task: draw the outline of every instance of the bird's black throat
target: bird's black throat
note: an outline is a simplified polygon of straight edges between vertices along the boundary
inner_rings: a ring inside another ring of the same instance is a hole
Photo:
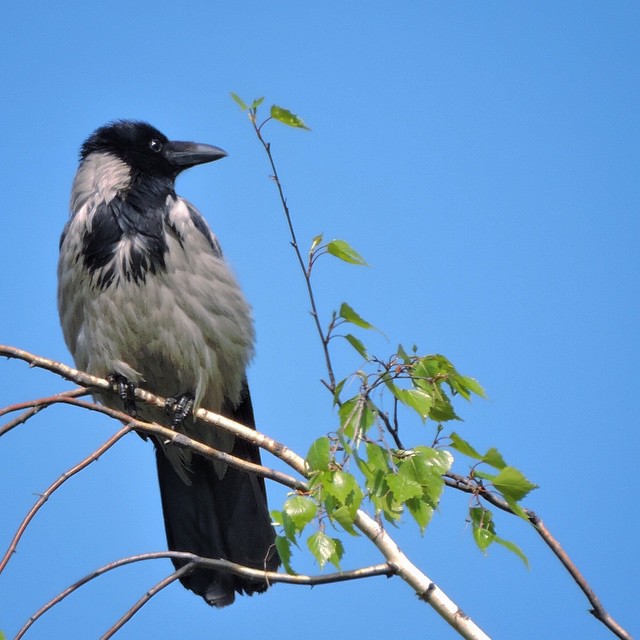
[[[164,226],[168,203],[174,197],[173,184],[165,180],[138,175],[133,177],[129,187],[109,201],[100,203],[96,206],[93,216],[82,237],[82,257],[84,264],[92,276],[94,284],[100,289],[105,289],[123,280],[139,284],[144,283],[148,273],[155,274],[165,270],[165,257],[167,246]]]

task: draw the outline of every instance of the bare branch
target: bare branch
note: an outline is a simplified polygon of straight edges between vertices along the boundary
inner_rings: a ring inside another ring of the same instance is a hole
[[[196,562],[191,562],[176,570],[171,574],[159,582],[150,589],[128,610],[123,615],[120,619],[101,636],[101,640],[108,640],[130,620],[151,598],[163,589],[190,572],[196,567]]]
[[[0,428],[0,437],[17,426],[24,423],[43,409],[51,405],[53,401],[49,397],[30,401],[19,403],[0,409],[0,417],[9,413],[26,409],[18,416],[1,427]],[[90,393],[86,388],[80,388],[63,392],[56,395],[70,397],[79,397]]]
[[[175,571],[148,590],[102,637],[109,638],[118,630],[147,602],[162,589],[197,567],[202,567],[226,571],[252,579],[266,580],[271,583],[286,583],[313,586],[367,578],[384,575],[390,577],[396,574],[396,569],[391,565],[385,563],[347,571],[315,576],[303,575],[293,575],[277,572],[261,571],[225,560],[204,558],[188,552],[163,551],[140,554],[120,559],[97,569],[74,583],[53,598],[32,615],[16,635],[15,640],[20,640],[32,625],[50,609],[87,583],[114,569],[141,561],[171,558],[184,560],[188,563],[183,567]]]
[[[246,472],[258,475],[276,482],[293,489],[304,491],[308,490],[306,483],[289,475],[262,465],[257,464],[218,450],[172,429],[154,423],[150,423],[132,418],[125,413],[102,405],[63,396],[52,397],[52,403],[59,403],[68,404],[103,414],[128,424],[133,429],[144,434],[157,436],[165,442],[170,442],[179,447],[187,448],[204,457],[217,460]],[[254,434],[254,430],[229,420],[233,424]],[[143,393],[153,398],[158,398],[144,391]],[[214,424],[210,419],[203,419],[207,423]],[[213,413],[210,415],[222,418]],[[160,398],[160,402],[164,401]]]
[[[525,509],[528,520],[543,540],[556,556],[571,576],[577,585],[583,592],[591,605],[590,612],[620,639],[631,640],[632,636],[615,621],[605,609],[597,596],[575,564],[558,541],[550,532],[539,516],[533,510]],[[444,478],[446,485],[464,492],[476,495],[496,507],[506,512],[514,514],[506,501],[470,478],[451,473],[446,473]]]
[[[102,445],[79,463],[64,473],[51,485],[42,494],[20,524],[4,556],[0,562],[0,574],[3,571],[15,550],[28,525],[39,510],[56,490],[69,479],[97,460],[106,451],[125,435],[131,431],[131,427],[127,425],[120,430]]]
[[[576,583],[583,592],[589,601],[592,607],[589,612],[601,622],[619,638],[626,640],[632,640],[632,636],[606,611],[599,599],[582,574],[563,548],[553,535],[548,530],[542,520],[532,511],[528,509],[526,510],[529,520],[538,533],[570,574]]]
[[[236,466],[250,472],[269,477],[262,472],[264,468],[215,450],[170,429],[133,419],[125,413],[92,403],[87,403],[65,396],[51,396],[51,402],[72,404],[108,415],[121,421],[130,422],[135,429],[148,434],[157,435],[180,446],[186,446],[196,451]],[[204,409],[200,409],[194,414],[197,418],[209,424],[221,428],[266,450],[282,460],[302,475],[306,477],[306,465],[303,459],[283,444],[251,428]],[[114,393],[113,386],[105,379],[96,377],[63,364],[10,346],[0,345],[0,355],[23,360],[33,366],[46,369],[80,385]],[[135,388],[135,398],[164,410],[166,399],[139,388]],[[276,481],[281,482],[277,477],[272,477]]]
[[[323,349],[329,381],[325,386],[333,393],[336,387],[335,378],[330,352],[328,347],[330,330],[325,333],[321,324],[311,281],[311,270],[312,266],[310,262],[308,270],[300,251],[292,219],[283,189],[271,151],[271,145],[263,138],[261,130],[268,119],[258,126],[255,117],[251,121],[257,136],[267,155],[271,167],[273,179],[276,185],[289,230],[292,246],[305,281],[311,312]]]
[[[49,610],[84,585],[94,579],[112,570],[126,565],[144,560],[172,557],[172,552],[158,552],[156,553],[147,553],[120,559],[116,561],[103,566],[82,578],[71,585],[42,606],[38,611],[31,615],[29,619],[17,633],[14,640],[20,640],[33,624]]]
[[[408,559],[393,540],[377,522],[359,509],[353,524],[368,537],[379,549],[389,564],[395,567],[398,575],[414,589],[420,599],[431,606],[464,638],[471,640],[489,640],[488,636],[429,578]]]

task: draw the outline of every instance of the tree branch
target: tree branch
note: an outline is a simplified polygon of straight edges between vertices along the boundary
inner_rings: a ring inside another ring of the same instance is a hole
[[[123,558],[103,566],[80,579],[50,600],[31,616],[16,635],[15,640],[20,640],[32,625],[50,609],[87,583],[114,569],[141,561],[170,558],[186,560],[187,564],[160,581],[145,593],[102,637],[109,638],[127,622],[141,607],[166,586],[198,567],[227,571],[251,579],[266,580],[271,583],[283,583],[313,586],[354,580],[384,575],[388,577],[395,575],[396,571],[394,567],[385,563],[342,572],[313,576],[297,574],[293,575],[277,572],[261,571],[225,560],[204,558],[193,553],[183,552],[166,551],[140,554]]]
[[[266,152],[272,172],[272,177],[276,185],[289,230],[292,245],[305,281],[312,316],[322,345],[329,381],[325,386],[333,393],[336,387],[331,356],[328,346],[329,340],[329,332],[325,333],[322,328],[311,282],[311,272],[312,264],[307,268],[299,248],[295,231],[287,202],[271,151],[271,145],[263,138],[261,130],[266,121],[258,126],[256,120],[256,113],[253,109],[250,119],[259,140]]]
[[[427,603],[465,638],[469,640],[488,640],[488,636],[440,589],[401,552],[399,548],[378,522],[359,509],[354,523],[379,549],[389,564],[395,567],[398,575],[414,589],[421,599]],[[305,478],[308,474],[307,466],[304,459],[286,446],[259,432],[204,409],[200,409],[194,414],[198,419],[223,429],[268,451],[282,460]],[[113,392],[112,386],[106,380],[92,376],[51,360],[39,357],[19,349],[0,345],[0,355],[21,359],[31,364],[59,374],[77,384],[94,387],[103,390]],[[126,416],[132,428],[167,436],[169,440],[180,446],[192,447],[196,450],[205,446],[208,455],[215,450],[165,428],[136,421]],[[164,399],[141,389],[135,389],[135,398],[156,406],[164,408]],[[96,406],[74,398],[54,397],[56,402],[74,404],[95,410]],[[229,464],[234,464],[237,460],[230,456]]]
[[[26,410],[18,416],[1,427],[0,428],[0,437],[17,426],[24,423],[39,412],[52,404],[51,397],[19,403],[0,409],[0,417],[7,414],[27,408]],[[89,393],[88,389],[82,388],[72,390],[63,392],[52,397],[62,396],[75,398]]]
[[[42,494],[20,524],[4,556],[0,562],[0,574],[3,571],[15,550],[28,525],[39,510],[56,490],[69,479],[97,460],[105,452],[124,436],[131,431],[131,427],[127,425],[119,431],[86,458],[69,470],[64,473],[51,485]]]
[[[393,540],[375,520],[360,509],[354,523],[379,549],[389,564],[395,567],[398,575],[414,589],[420,598],[427,602],[465,638],[485,638],[483,632],[421,571],[402,553]],[[27,406],[43,406],[55,403],[70,404],[101,413],[127,423],[126,428],[157,436],[208,457],[220,460],[232,466],[271,479],[295,490],[308,491],[306,483],[286,474],[231,456],[165,427],[133,419],[125,413],[78,399],[75,395],[83,395],[83,390],[77,389],[39,400],[12,406],[14,411]],[[618,637],[626,640],[632,638],[606,611],[592,589],[556,539],[550,533],[539,517],[532,510],[525,510],[530,522],[572,577],[591,604],[590,612]],[[306,478],[308,474],[305,460],[286,446],[259,432],[204,409],[195,412],[198,419],[230,432],[272,453]],[[0,345],[0,355],[16,358],[58,374],[78,384],[113,392],[113,388],[107,380],[95,377],[62,364],[15,348]],[[505,501],[469,478],[448,472],[445,476],[447,486],[478,496],[505,512],[513,513]],[[0,572],[15,549],[15,545],[34,514],[55,490],[68,478],[92,462],[92,454],[51,486],[25,518],[0,566]],[[135,389],[135,398],[157,407],[164,408],[164,399],[141,389]],[[114,438],[122,437],[119,431]]]
[[[80,400],[68,394],[61,393],[42,400],[46,400],[48,404],[62,403],[101,413],[120,421],[126,422],[126,426],[110,438],[107,442],[65,473],[49,487],[45,491],[27,514],[19,526],[4,556],[0,562],[0,572],[1,574],[15,551],[20,540],[30,522],[39,510],[57,489],[69,479],[95,461],[125,435],[133,430],[160,437],[166,441],[171,441],[177,446],[188,448],[198,454],[211,459],[216,459],[249,473],[253,473],[277,482],[295,490],[308,491],[307,484],[289,475],[245,460],[217,450],[187,436],[156,424],[143,422],[132,418],[124,413],[105,406]],[[43,408],[41,401],[33,401]],[[74,390],[74,394],[79,395],[78,390]]]
[[[185,575],[190,573],[196,568],[196,563],[190,562],[177,570],[159,582],[150,589],[128,610],[120,617],[118,621],[101,636],[101,640],[107,640],[113,636],[119,630],[155,595],[168,586]]]
[[[615,621],[605,609],[599,599],[582,574],[558,541],[550,532],[539,516],[530,509],[524,509],[529,521],[536,531],[562,564],[585,595],[591,605],[590,613],[618,637],[624,640],[632,640],[631,635]],[[451,473],[446,473],[444,479],[446,485],[464,492],[478,496],[494,506],[508,513],[514,514],[507,502],[470,478]]]

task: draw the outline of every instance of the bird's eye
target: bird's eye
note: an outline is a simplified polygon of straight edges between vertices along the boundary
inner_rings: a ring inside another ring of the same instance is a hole
[[[152,139],[149,144],[150,149],[155,152],[160,152],[162,148],[162,144],[160,140],[156,139]]]

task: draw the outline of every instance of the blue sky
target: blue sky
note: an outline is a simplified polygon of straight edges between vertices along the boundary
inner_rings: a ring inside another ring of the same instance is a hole
[[[314,438],[336,427],[328,396],[319,383],[323,364],[266,160],[229,91],[289,107],[306,119],[311,133],[272,126],[268,131],[303,247],[316,234],[347,239],[370,261],[366,270],[325,260],[315,279],[324,315],[346,300],[387,335],[372,337],[374,351],[388,356],[399,342],[448,356],[462,372],[480,379],[489,397],[457,408],[465,421],[455,428],[480,449],[493,446],[541,487],[527,500],[569,552],[611,613],[632,632],[640,631],[634,473],[637,463],[638,276],[640,11],[634,2],[364,2],[293,5],[282,2],[186,2],[169,5],[147,2],[13,4],[4,9],[1,46],[3,240],[0,255],[0,341],[70,363],[58,324],[55,301],[57,248],[80,144],[91,131],[108,120],[125,117],[146,119],[172,137],[216,144],[230,152],[225,161],[193,170],[179,179],[178,192],[195,202],[213,226],[254,308],[259,345],[249,377],[260,428],[304,453]],[[38,606],[94,568],[127,555],[165,548],[151,445],[131,436],[59,491],[34,520],[0,582],[0,626],[10,638]],[[531,569],[499,547],[482,557],[464,520],[469,498],[448,492],[424,538],[410,522],[392,533],[406,553],[494,638],[610,638],[610,634],[586,612],[589,604],[532,530],[513,518],[498,516],[498,533],[521,546],[530,559]],[[343,636],[455,638],[454,633],[399,580],[378,579],[311,589],[283,585],[222,611],[209,610],[200,599],[175,584],[146,605],[118,638],[301,637]],[[118,425],[76,410],[50,409],[0,442],[0,546],[4,547],[38,493],[107,438]],[[170,568],[167,561],[132,566],[93,582],[35,624],[29,638],[96,638]],[[7,360],[0,363],[0,405],[50,394],[69,386],[50,375]],[[381,561],[377,551],[361,540],[348,539],[345,569]],[[345,375],[360,365],[348,350],[338,351],[338,367]],[[407,439],[430,443],[431,427],[407,426]],[[272,508],[282,503],[285,491],[270,487]],[[298,555],[301,571],[316,571],[310,561]]]

